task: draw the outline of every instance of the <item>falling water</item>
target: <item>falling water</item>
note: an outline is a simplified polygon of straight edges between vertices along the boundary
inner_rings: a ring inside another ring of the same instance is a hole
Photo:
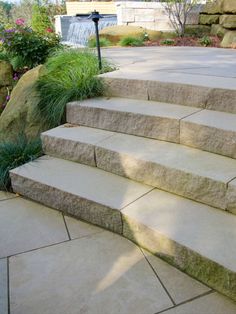
[[[79,47],[79,46],[83,47],[87,45],[88,40],[90,36],[95,34],[95,26],[92,20],[89,19],[85,17],[81,18],[82,17],[73,17],[70,24],[67,37],[67,41],[65,43],[70,45]],[[111,16],[107,16],[99,20],[98,26],[99,30],[109,26],[115,25],[117,24],[117,20],[116,16],[112,15]]]

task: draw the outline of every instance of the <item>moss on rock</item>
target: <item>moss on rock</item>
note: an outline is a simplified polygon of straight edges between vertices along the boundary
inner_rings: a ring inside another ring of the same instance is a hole
[[[233,47],[236,43],[236,31],[228,31],[224,36],[224,37],[221,43],[221,47],[225,48],[229,48]]]

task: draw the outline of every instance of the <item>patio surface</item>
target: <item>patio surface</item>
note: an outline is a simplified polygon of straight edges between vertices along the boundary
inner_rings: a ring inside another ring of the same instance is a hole
[[[54,210],[12,194],[0,192],[0,314],[143,314],[155,314],[159,313],[174,314],[231,314],[236,313],[236,304],[230,300],[150,254],[124,238],[102,229],[74,219]],[[127,77],[143,77],[147,79],[152,77],[191,83],[232,89],[236,89],[236,50],[228,50],[197,48],[140,48],[104,49],[102,53],[120,66],[120,73],[127,73]]]
[[[158,313],[175,314],[232,314],[236,312],[236,303],[223,296],[138,247],[129,240],[102,229],[74,219],[54,210],[12,194],[0,193],[0,314],[80,314],[84,313],[93,314],[154,314]]]

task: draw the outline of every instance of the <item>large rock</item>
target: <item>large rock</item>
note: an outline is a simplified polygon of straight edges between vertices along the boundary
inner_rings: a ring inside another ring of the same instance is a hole
[[[38,135],[42,130],[42,124],[39,117],[35,117],[35,106],[37,105],[38,99],[35,87],[35,85],[40,73],[41,65],[25,73],[12,91],[11,98],[3,112],[0,117],[0,140],[8,140],[13,139],[21,132],[25,132],[30,139]]]
[[[0,87],[7,86],[8,86],[12,85],[13,77],[13,69],[11,65],[11,64],[6,61],[0,61]]]
[[[224,28],[231,29],[236,29],[236,15],[222,15],[220,18],[219,22],[221,26],[222,25]]]
[[[202,14],[200,14],[199,19],[199,24],[206,25],[218,24],[219,23],[219,19],[220,15],[216,14],[212,15]]]
[[[212,2],[210,2],[206,4],[203,8],[201,12],[203,13],[210,14],[217,14],[222,13],[222,0],[215,0]]]
[[[222,5],[221,5],[223,13],[231,13],[236,14],[236,0],[222,0]]]
[[[172,37],[173,33],[165,33],[160,31],[149,30],[141,27],[135,26],[117,25],[119,26],[113,26],[107,27],[101,30],[100,32],[100,36],[108,39],[113,43],[117,43],[123,38],[128,36],[137,37],[143,37],[146,32],[151,40],[156,40],[162,38],[163,38],[168,34],[168,38]]]
[[[236,31],[228,31],[225,35],[221,43],[221,47],[225,48],[229,48],[233,47],[236,43]]]
[[[213,24],[211,27],[211,35],[216,36],[220,37],[218,38],[223,38],[227,31],[227,29],[226,29],[220,25],[218,24]]]

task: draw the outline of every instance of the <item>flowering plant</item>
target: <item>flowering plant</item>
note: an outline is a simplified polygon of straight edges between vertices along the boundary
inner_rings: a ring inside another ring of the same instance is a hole
[[[59,42],[60,38],[54,33],[52,29],[47,29],[44,34],[40,34],[34,31],[29,27],[25,25],[23,19],[17,19],[14,27],[9,29],[1,28],[0,31],[0,38],[3,50],[8,53],[10,57],[16,57],[21,58],[25,67],[31,68],[45,62],[46,59],[52,50],[60,46]]]

